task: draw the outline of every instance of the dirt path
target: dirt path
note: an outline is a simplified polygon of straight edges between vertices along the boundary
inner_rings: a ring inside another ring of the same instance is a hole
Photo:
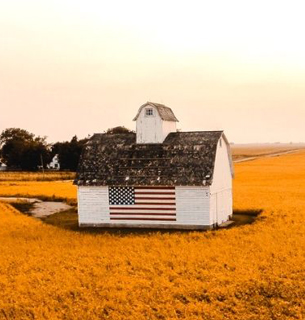
[[[73,207],[67,204],[62,202],[46,201],[42,201],[38,199],[32,198],[28,198],[6,197],[0,197],[0,201],[7,202],[26,202],[33,203],[33,207],[30,211],[30,213],[33,217],[38,218],[42,218],[53,214],[59,212],[67,210]]]
[[[53,214],[59,212],[67,210],[73,207],[65,203],[59,202],[51,202],[47,201],[45,202],[35,203],[33,208],[34,209],[29,212],[33,215],[31,216],[38,218],[42,218]]]

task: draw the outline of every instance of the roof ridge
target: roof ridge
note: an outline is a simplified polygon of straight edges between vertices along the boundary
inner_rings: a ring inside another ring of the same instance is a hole
[[[222,131],[197,131],[183,133],[179,132],[169,134],[166,139],[162,144],[143,144],[141,145],[136,143],[135,134],[102,134],[90,144],[85,145],[82,154],[75,183],[79,185],[172,185],[195,185],[199,186],[208,185],[212,183],[215,160],[219,137],[223,134]]]
[[[134,121],[136,121],[139,116],[141,112],[144,107],[149,105],[157,109],[157,111],[162,120],[167,121],[179,122],[171,108],[159,103],[151,102],[148,101],[140,107],[137,113],[137,114],[133,120]]]
[[[170,132],[173,133],[198,133],[205,132],[203,133],[212,132],[224,132],[224,130],[198,130],[194,131],[184,131]]]

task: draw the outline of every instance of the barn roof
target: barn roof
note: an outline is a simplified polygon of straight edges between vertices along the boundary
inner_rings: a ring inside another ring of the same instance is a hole
[[[162,120],[167,121],[173,121],[178,122],[178,120],[175,116],[171,108],[168,107],[162,104],[160,104],[152,102],[148,102],[146,103],[140,107],[136,116],[133,120],[134,121],[136,121],[142,109],[147,106],[155,107],[157,110]]]
[[[120,185],[147,186],[151,185],[170,186],[197,186],[210,185],[212,182],[216,152],[218,141],[223,134],[223,131],[206,131],[202,132],[176,132],[170,133],[162,144],[136,144],[136,133],[114,134],[95,134],[85,145],[80,161],[76,179],[74,183],[80,186],[95,186]]]

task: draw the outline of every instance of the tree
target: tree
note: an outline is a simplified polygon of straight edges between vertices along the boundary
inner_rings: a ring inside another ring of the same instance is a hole
[[[117,126],[119,127],[110,128],[105,132],[108,134],[120,134],[129,133],[133,133],[135,132],[123,126]]]
[[[44,164],[49,163],[50,157],[50,152],[45,137],[35,137],[35,135],[23,129],[15,128],[8,128],[1,132],[0,139],[1,157],[3,161],[8,167],[12,167],[19,168],[23,170],[31,170],[29,171],[37,170],[40,165],[42,160]]]
[[[52,155],[58,154],[59,161],[61,169],[66,170],[76,171],[83,146],[88,140],[89,139],[84,139],[78,140],[77,136],[74,136],[69,143],[68,141],[65,142],[59,142],[55,143],[52,147]]]

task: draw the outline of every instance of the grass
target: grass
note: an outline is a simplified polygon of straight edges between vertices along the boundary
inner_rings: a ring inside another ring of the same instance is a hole
[[[45,173],[39,172],[24,172],[20,171],[14,172],[4,171],[0,171],[0,181],[52,181],[73,180],[75,177],[75,172],[46,171]]]
[[[65,219],[54,217],[51,225],[21,214],[8,204],[0,203],[0,319],[174,319],[230,319],[254,320],[277,319],[305,319],[305,223],[305,151],[274,158],[265,158],[235,165],[236,177],[234,183],[234,208],[243,216],[254,217],[259,209],[263,209],[254,223],[232,228],[203,232],[150,232],[118,234],[107,232],[94,233],[74,231],[57,226],[75,224],[75,213],[67,211]],[[72,197],[74,191],[59,182],[50,182],[51,186],[24,183],[22,191],[34,194],[40,190],[41,194]]]
[[[229,228],[235,227],[239,227],[247,224],[251,224],[254,223],[257,219],[262,214],[263,210],[261,209],[254,209],[250,210],[235,210],[231,219],[234,223],[230,225],[229,224]]]
[[[75,198],[71,198],[59,197],[54,195],[50,196],[48,196],[41,194],[36,194],[34,195],[22,193],[14,193],[13,195],[11,194],[0,194],[0,197],[7,197],[26,198],[34,198],[43,201],[63,202],[64,202],[72,206],[76,206],[77,205],[77,201]]]
[[[0,197],[20,197],[37,198],[44,201],[63,201],[73,205],[76,203],[76,187],[72,183],[72,181],[52,181],[48,182],[44,181],[1,181],[0,184]]]
[[[74,208],[69,210],[53,214],[42,219],[42,221],[46,223],[47,224],[55,226],[63,229],[70,230],[74,231],[79,230],[78,221],[78,216],[76,208]]]
[[[275,154],[285,152],[300,150],[305,148],[305,144],[298,144],[241,144],[231,145],[231,149],[233,158],[233,160],[238,160],[246,158],[258,157]]]
[[[78,225],[78,221],[77,208],[75,207],[71,209],[66,211],[56,213],[42,219],[45,223],[61,228],[68,230],[83,232],[87,232],[102,233],[106,232],[112,234],[144,234],[149,232],[174,233],[187,233],[190,231],[179,230],[181,231],[174,230],[170,230],[146,229],[145,230],[134,228],[128,228],[124,229],[120,228],[80,228]],[[229,226],[232,227],[240,226],[248,224],[253,223],[256,219],[262,212],[262,210],[235,210],[231,219],[235,223]],[[19,211],[24,212],[22,207],[20,207]]]

